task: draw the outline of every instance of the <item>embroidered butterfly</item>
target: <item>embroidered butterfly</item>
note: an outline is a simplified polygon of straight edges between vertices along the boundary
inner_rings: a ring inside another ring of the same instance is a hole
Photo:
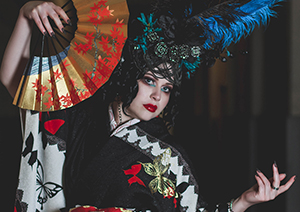
[[[41,210],[43,210],[43,205],[47,202],[48,198],[52,198],[56,195],[63,189],[62,186],[52,182],[48,182],[44,183],[44,171],[41,163],[38,159],[37,161],[38,162],[37,167],[37,175],[36,182],[38,187],[37,187],[36,191],[39,192],[37,201],[41,206]]]
[[[156,157],[153,161],[153,163],[144,163],[138,162],[143,165],[144,169],[144,170],[147,174],[156,177],[152,180],[151,180],[148,186],[151,192],[153,193],[158,192],[164,196],[165,199],[165,197],[169,198],[174,197],[174,203],[176,208],[176,200],[179,196],[177,192],[175,191],[176,187],[173,182],[169,179],[163,176],[164,173],[169,169],[170,165],[171,150],[172,149],[168,148],[164,152]]]

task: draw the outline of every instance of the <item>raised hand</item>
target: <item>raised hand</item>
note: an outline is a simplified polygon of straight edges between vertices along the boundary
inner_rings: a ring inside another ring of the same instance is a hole
[[[12,96],[14,96],[30,55],[30,43],[32,31],[32,25],[34,21],[39,29],[44,35],[48,34],[52,36],[55,34],[49,22],[48,17],[52,19],[62,33],[64,29],[61,19],[66,23],[70,24],[70,20],[62,8],[50,2],[36,1],[29,1],[21,8],[14,30],[7,45],[2,61],[0,72],[0,80],[7,89]]]
[[[29,19],[34,21],[39,29],[43,34],[49,33],[49,35],[53,36],[54,32],[49,22],[48,17],[52,19],[60,30],[62,32],[64,31],[64,27],[62,23],[60,18],[62,18],[66,23],[70,24],[70,20],[69,18],[62,8],[58,6],[51,2],[35,1],[30,1],[23,6],[20,11],[20,14]]]
[[[296,180],[296,176],[291,177],[288,182],[282,185],[281,186],[281,181],[286,178],[286,174],[279,174],[278,168],[276,163],[275,161],[272,167],[273,171],[273,177],[269,179],[259,170],[256,171],[255,180],[256,178],[257,184],[252,187],[248,190],[243,193],[239,198],[234,201],[233,206],[233,211],[237,212],[244,211],[249,207],[256,204],[273,200],[279,195],[283,193],[289,189],[295,181]]]

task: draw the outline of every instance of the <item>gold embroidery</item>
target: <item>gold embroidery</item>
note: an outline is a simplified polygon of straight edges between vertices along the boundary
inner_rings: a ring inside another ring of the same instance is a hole
[[[150,182],[148,186],[151,192],[152,193],[158,192],[157,191],[165,197],[169,198],[173,197],[178,198],[178,194],[176,191],[175,193],[176,187],[173,182],[169,179],[163,176],[162,176],[169,168],[171,164],[170,165],[171,149],[169,148],[159,155],[153,160],[153,164],[151,163],[146,163],[138,162],[143,165],[144,169],[145,172],[149,175],[156,177]]]

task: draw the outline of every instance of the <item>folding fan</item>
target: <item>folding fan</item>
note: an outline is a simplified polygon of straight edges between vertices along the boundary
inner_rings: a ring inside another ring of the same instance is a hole
[[[55,4],[62,7],[71,20],[71,24],[64,23],[65,29],[64,33],[61,33],[52,20],[51,24],[55,32],[55,36],[45,36],[36,28],[33,33],[31,44],[31,56],[21,80],[13,103],[21,108],[26,109],[40,111],[53,111],[68,108],[92,96],[109,78],[120,59],[122,50],[127,37],[127,26],[129,15],[127,4],[125,0],[52,0]]]

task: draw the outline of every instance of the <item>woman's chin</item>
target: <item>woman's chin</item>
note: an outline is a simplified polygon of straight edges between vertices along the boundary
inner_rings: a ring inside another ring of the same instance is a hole
[[[144,121],[149,121],[157,116],[144,116],[139,118],[141,119],[139,120]]]

